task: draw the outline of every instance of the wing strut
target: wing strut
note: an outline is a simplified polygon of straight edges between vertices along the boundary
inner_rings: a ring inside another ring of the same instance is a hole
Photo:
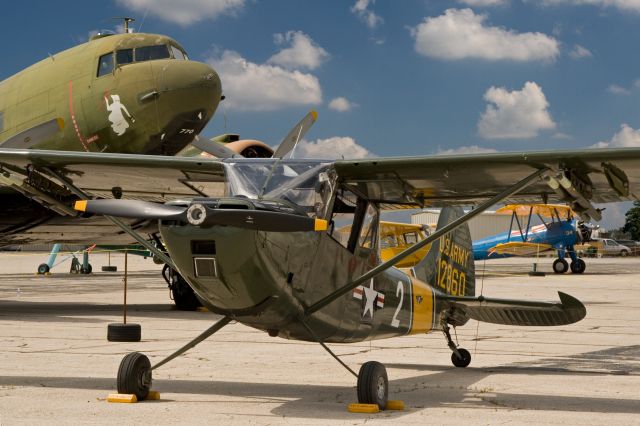
[[[536,171],[510,187],[486,201],[467,213],[435,232],[425,239],[401,252],[389,260],[380,264],[374,268],[308,307],[304,313],[306,317],[321,309],[368,280],[388,269],[394,266],[396,263],[405,258],[458,227],[489,208],[530,185],[537,179],[548,172],[549,168],[543,168]]]
[[[145,239],[141,235],[119,219],[115,217],[107,215],[103,216],[120,228],[148,250],[174,270],[178,270],[172,260],[165,253]],[[83,200],[89,200],[92,198],[89,196],[76,186],[65,176],[59,173],[55,170],[46,166],[45,170],[54,176],[68,187],[68,189]]]

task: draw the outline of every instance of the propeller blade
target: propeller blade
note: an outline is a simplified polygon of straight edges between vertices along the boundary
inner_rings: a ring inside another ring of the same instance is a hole
[[[245,158],[241,155],[223,145],[215,140],[215,138],[211,140],[201,139],[197,135],[191,143],[191,145],[218,158]]]
[[[103,215],[132,218],[145,219],[164,219],[168,220],[177,219],[185,220],[185,213],[187,209],[184,207],[168,205],[138,200],[106,199],[101,199],[97,200],[80,200],[75,202],[74,209],[78,211]]]
[[[282,158],[294,149],[297,144],[307,132],[317,119],[318,115],[316,111],[312,110],[295,125],[282,141],[272,156],[274,158]]]
[[[8,139],[2,144],[2,148],[12,148],[21,149],[29,148],[55,135],[59,131],[64,129],[65,124],[63,118],[56,118],[30,128]]]
[[[218,225],[231,226],[246,229],[251,229],[269,232],[296,232],[323,231],[327,229],[327,220],[315,219],[303,216],[280,212],[260,210],[234,209],[206,209],[202,204],[192,204],[187,211],[187,219],[190,224],[198,226],[205,226]]]

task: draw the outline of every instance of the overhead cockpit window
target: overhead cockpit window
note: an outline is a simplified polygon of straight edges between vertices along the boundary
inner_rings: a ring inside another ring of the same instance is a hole
[[[170,45],[171,50],[174,58],[176,59],[183,60],[187,59],[183,51],[178,48],[172,45]]]
[[[99,61],[97,75],[99,77],[112,72],[114,68],[113,52],[100,56]]]
[[[127,64],[133,62],[133,49],[124,49],[120,50],[116,50],[116,64],[119,65]]]
[[[165,59],[170,58],[170,54],[167,45],[157,45],[155,46],[150,46],[140,47],[135,49],[135,61],[145,61],[152,60]]]

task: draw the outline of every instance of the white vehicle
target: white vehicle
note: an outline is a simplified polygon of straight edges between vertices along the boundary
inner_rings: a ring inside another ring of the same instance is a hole
[[[612,239],[597,239],[596,241],[601,242],[602,246],[599,251],[599,254],[607,256],[627,256],[631,254],[631,249],[627,246],[623,245]]]

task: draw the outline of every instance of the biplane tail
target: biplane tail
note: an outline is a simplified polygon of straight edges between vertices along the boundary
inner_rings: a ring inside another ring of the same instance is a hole
[[[413,269],[415,277],[444,293],[454,296],[475,296],[475,273],[472,244],[469,228],[466,222],[444,236],[433,242],[427,254]],[[446,207],[441,210],[437,226],[438,230],[464,214],[462,207]]]

